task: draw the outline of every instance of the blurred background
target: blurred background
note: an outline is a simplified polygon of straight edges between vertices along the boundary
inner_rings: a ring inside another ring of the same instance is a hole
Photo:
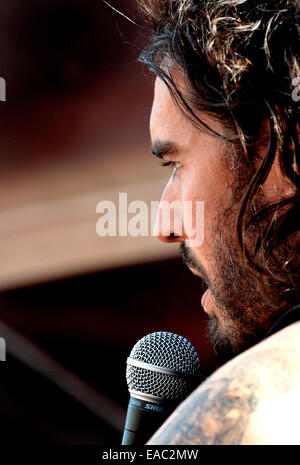
[[[96,204],[103,200],[118,201],[118,192],[128,192],[128,200],[158,200],[170,173],[150,154],[148,128],[151,107],[153,78],[137,61],[143,42],[144,31],[134,1],[120,0],[110,3],[138,23],[138,27],[99,0],[0,0],[0,76],[6,80],[6,101],[0,103],[0,134],[1,138],[0,185],[0,336],[6,339],[7,361],[1,365],[0,386],[0,416],[5,429],[1,434],[4,441],[50,444],[119,444],[128,401],[125,373],[126,359],[137,340],[150,332],[163,330],[175,332],[188,338],[198,351],[204,378],[215,369],[216,361],[212,349],[205,335],[205,315],[201,307],[202,286],[198,279],[189,272],[178,257],[177,247],[161,243],[152,237],[99,237],[96,233]]]

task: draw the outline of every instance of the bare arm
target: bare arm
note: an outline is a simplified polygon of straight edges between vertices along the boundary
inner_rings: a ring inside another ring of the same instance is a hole
[[[220,445],[257,444],[300,444],[300,436],[298,422],[300,411],[300,337],[300,322],[283,330],[237,357],[220,369],[209,378],[179,407],[169,419],[150,440],[150,444],[164,444],[195,445],[216,444]]]

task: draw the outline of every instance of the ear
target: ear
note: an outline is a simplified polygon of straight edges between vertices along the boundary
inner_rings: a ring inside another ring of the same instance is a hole
[[[284,199],[291,197],[295,194],[295,187],[291,181],[286,177],[282,171],[280,164],[280,158],[279,149],[277,149],[277,152],[269,174],[267,178],[262,187],[263,192],[268,201],[273,202],[277,202]],[[268,122],[264,122],[263,127],[264,136],[264,141],[269,138],[270,129]],[[260,151],[262,156],[263,156],[267,147],[265,144],[262,144]],[[295,162],[292,166],[297,174],[297,167]],[[290,149],[293,150],[293,146],[291,142]]]

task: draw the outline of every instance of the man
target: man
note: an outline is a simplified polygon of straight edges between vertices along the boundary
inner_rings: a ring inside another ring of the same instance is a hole
[[[153,153],[174,169],[161,200],[177,203],[205,201],[204,244],[193,245],[183,212],[177,211],[167,235],[166,219],[160,206],[156,228],[158,238],[167,242],[179,241],[184,261],[208,286],[201,302],[210,319],[209,332],[218,354],[227,362],[201,385],[175,412],[150,441],[151,444],[300,444],[300,320],[300,284],[299,280],[300,248],[300,194],[299,103],[295,86],[300,76],[299,53],[299,8],[296,1],[288,0],[253,1],[249,0],[140,0],[152,29],[152,37],[141,58],[157,76],[150,125]]]

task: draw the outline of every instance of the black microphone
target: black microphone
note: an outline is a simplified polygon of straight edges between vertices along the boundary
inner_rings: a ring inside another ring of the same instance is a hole
[[[148,335],[139,340],[133,348],[127,361],[126,376],[130,397],[122,441],[122,445],[144,445],[178,405],[182,401],[195,389],[200,382],[200,362],[197,354],[193,346],[186,338],[170,332],[156,332]]]

